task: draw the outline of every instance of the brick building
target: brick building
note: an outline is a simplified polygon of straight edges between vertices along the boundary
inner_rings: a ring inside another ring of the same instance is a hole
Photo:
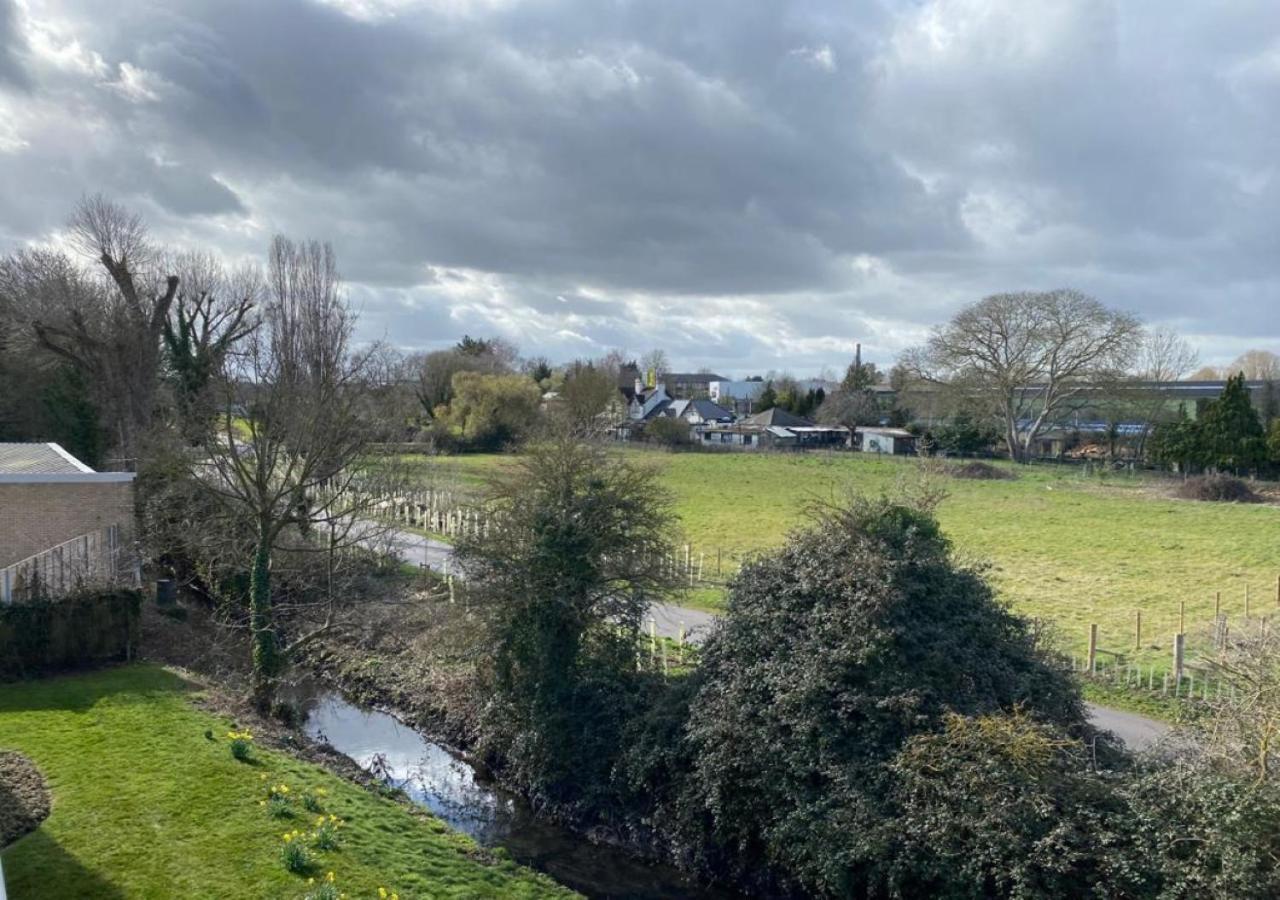
[[[134,516],[133,473],[95,472],[55,443],[0,443],[0,570],[76,539],[85,538],[84,547],[102,548],[97,553],[124,546],[132,536]]]

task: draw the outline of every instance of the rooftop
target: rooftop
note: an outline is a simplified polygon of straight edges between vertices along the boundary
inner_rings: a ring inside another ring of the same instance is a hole
[[[17,475],[80,474],[94,471],[55,443],[0,443],[0,474]]]

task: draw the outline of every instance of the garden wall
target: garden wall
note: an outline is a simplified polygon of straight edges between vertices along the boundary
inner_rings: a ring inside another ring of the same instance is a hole
[[[141,593],[135,590],[120,589],[74,595],[61,599],[0,606],[0,679],[14,679],[51,671],[88,667],[131,658],[136,650],[140,631]]]

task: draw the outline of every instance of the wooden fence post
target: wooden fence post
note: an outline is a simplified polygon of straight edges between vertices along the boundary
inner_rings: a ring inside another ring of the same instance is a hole
[[[1178,633],[1181,634],[1185,632],[1185,601],[1180,601],[1179,606],[1179,622]]]
[[[1173,646],[1173,672],[1176,683],[1180,683],[1183,674],[1185,639],[1185,635],[1181,632],[1174,635]],[[1175,697],[1177,689],[1175,685]]]
[[[1096,673],[1098,625],[1092,623],[1089,627],[1089,634],[1087,664],[1087,671],[1092,674]]]
[[[1141,648],[1142,618],[1141,610],[1135,610],[1135,626],[1134,649],[1137,650]]]

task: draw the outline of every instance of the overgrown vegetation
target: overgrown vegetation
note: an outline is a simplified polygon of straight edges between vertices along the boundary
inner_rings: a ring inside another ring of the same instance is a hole
[[[622,742],[622,731],[636,702],[634,681],[640,622],[650,603],[667,595],[671,586],[660,563],[672,554],[671,522],[662,494],[654,490],[648,470],[612,457],[600,448],[565,437],[531,449],[513,470],[498,477],[487,496],[491,527],[458,540],[455,555],[468,580],[468,602],[477,603],[487,622],[493,662],[486,672],[493,693],[482,719],[481,749],[540,804],[578,815],[598,808]]]
[[[975,461],[957,465],[949,469],[949,474],[956,478],[974,480],[1013,480],[1017,477],[1013,470],[983,462]]]
[[[1261,498],[1244,482],[1237,478],[1227,475],[1215,474],[1188,478],[1176,487],[1173,494],[1180,499],[1210,502],[1249,503],[1261,502]]]

